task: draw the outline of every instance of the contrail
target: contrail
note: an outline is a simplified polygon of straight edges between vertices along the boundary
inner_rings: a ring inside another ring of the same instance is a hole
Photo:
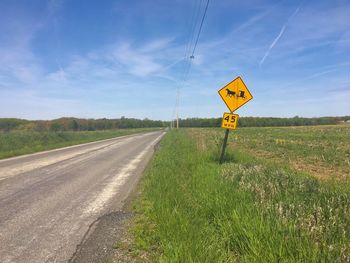
[[[52,19],[53,25],[53,32],[55,43],[55,51],[56,59],[55,59],[61,80],[65,80],[66,73],[62,67],[61,62],[61,60],[58,54],[61,49],[61,44],[60,37],[58,33],[57,25],[58,23],[56,14],[58,11],[62,2],[57,0],[51,0],[49,3],[49,15]]]
[[[278,35],[271,44],[265,54],[261,60],[259,64],[259,67],[261,67],[265,60],[268,56],[273,47],[274,47],[283,34],[286,28],[286,25],[284,25],[281,29]]]
[[[294,18],[294,16],[296,16],[300,10],[300,6],[301,7],[300,5],[289,18],[288,21],[288,23],[290,19]]]
[[[163,71],[164,71],[170,68],[186,59],[186,57],[182,58],[174,62],[169,64],[169,65],[163,67],[162,70]]]
[[[268,56],[269,56],[270,52],[277,43],[282,36],[285,31],[286,28],[289,23],[289,22],[293,17],[297,15],[297,14],[300,10],[300,6],[299,6],[288,19],[286,23],[284,24],[276,38],[273,41],[266,52],[265,53],[263,57],[259,63],[259,67],[261,67],[264,62]]]

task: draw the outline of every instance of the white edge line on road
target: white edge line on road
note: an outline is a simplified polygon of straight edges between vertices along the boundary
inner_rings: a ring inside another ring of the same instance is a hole
[[[82,150],[78,148],[75,151],[63,154],[62,153],[58,156],[51,156],[45,157],[30,161],[24,162],[20,164],[15,164],[5,167],[0,168],[0,178],[6,178],[14,176],[23,173],[31,171],[57,163],[63,161],[85,154],[89,153],[93,151],[102,150],[107,147],[114,147],[126,143],[133,138],[131,136],[130,138],[126,138],[122,141],[118,140],[110,145],[105,145],[93,146],[88,149]]]
[[[138,165],[149,150],[153,146],[160,140],[165,133],[163,133],[148,145],[147,145],[145,149],[126,165],[114,176],[110,182],[100,193],[90,205],[84,210],[83,214],[87,215],[88,214],[97,213],[101,211],[104,207],[107,202],[116,194],[122,185],[124,185],[128,178],[136,169]]]
[[[102,145],[96,144],[96,147],[93,143],[83,144],[84,145],[92,144],[92,148],[82,150],[76,146],[83,146],[79,145],[70,147],[67,148],[71,148],[76,147],[75,151],[66,153],[62,155],[57,156],[53,156],[43,157],[39,159],[35,160],[31,160],[24,162],[20,164],[13,164],[9,166],[4,167],[0,167],[0,181],[4,179],[37,169],[62,161],[93,151],[105,148],[105,147],[118,146],[119,144],[123,144],[134,138],[146,136],[152,133],[145,133],[143,134],[131,135],[119,137],[114,138],[115,141],[109,145]],[[108,139],[103,141],[109,141],[114,139]],[[52,150],[57,151],[62,149]],[[119,140],[119,138],[123,139],[125,140]],[[17,158],[22,158],[20,157],[14,157]]]
[[[121,139],[126,137],[130,137],[144,135],[150,134],[159,131],[151,131],[153,132],[139,133],[134,134],[119,136],[107,139],[94,141],[91,142],[74,145],[64,147],[50,150],[44,151],[28,154],[18,156],[2,159],[1,158],[0,163],[13,160],[20,159],[27,157],[29,157],[43,154],[55,152],[63,150],[76,148],[79,147],[88,145],[93,144],[115,140]]]

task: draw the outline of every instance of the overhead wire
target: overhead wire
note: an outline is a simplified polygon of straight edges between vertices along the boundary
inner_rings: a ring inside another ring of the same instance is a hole
[[[207,0],[207,2],[203,16],[201,22],[198,33],[197,37],[192,53],[191,57],[194,58],[194,53],[198,43],[199,37],[201,33],[202,28],[204,21],[207,11],[209,4],[209,0]]]
[[[190,26],[190,31],[189,36],[186,47],[185,52],[185,58],[189,58],[189,55],[194,38],[195,30],[197,26],[201,8],[203,0],[198,0],[195,6]]]
[[[183,58],[184,66],[188,66],[190,64],[189,57],[194,37],[196,27],[197,27],[200,11],[203,0],[197,0],[194,6],[191,19],[190,20],[188,26],[189,26],[187,42],[186,44],[185,51]],[[186,68],[183,72],[178,83],[177,82],[176,95],[176,100],[172,116],[172,122],[177,120],[178,111],[179,105],[179,90],[181,85],[182,87],[182,82],[185,78],[188,68]],[[176,126],[173,123],[172,124],[172,126]]]
[[[205,19],[209,4],[209,0],[207,0],[207,1],[202,18],[200,24],[197,35],[196,40],[194,44],[192,52],[190,57],[187,56],[190,54],[189,52],[193,43],[195,30],[197,27],[198,20],[200,12],[200,8],[202,4],[203,0],[200,0],[198,8],[198,12],[196,18],[195,20],[194,18],[193,30],[193,32],[191,28],[190,38],[190,42],[188,43],[187,44],[185,52],[185,59],[188,59],[188,64],[187,68],[184,72],[183,76],[182,83],[180,83],[177,89],[176,102],[176,120],[177,124],[176,127],[179,128],[179,115],[180,93],[180,89],[184,87],[188,78],[189,74],[190,73],[192,64],[191,61],[194,57],[195,52],[199,39],[200,35],[202,31],[203,24]],[[195,11],[196,13],[196,8]],[[193,17],[195,16],[194,14]]]

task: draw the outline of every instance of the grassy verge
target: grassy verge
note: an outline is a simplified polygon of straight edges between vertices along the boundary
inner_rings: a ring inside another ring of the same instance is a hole
[[[229,150],[225,164],[221,166],[217,164],[218,148],[213,146],[212,136],[207,135],[206,140],[197,140],[192,131],[172,131],[166,135],[142,183],[142,195],[135,203],[133,209],[137,214],[133,229],[134,238],[133,252],[152,262],[350,262],[350,192],[348,183],[338,184],[321,181],[286,167],[256,159],[250,155],[237,151]]]
[[[26,154],[47,150],[84,143],[105,139],[126,135],[156,130],[157,129],[124,129],[122,130],[91,131],[63,132],[18,132],[0,133],[0,159]]]

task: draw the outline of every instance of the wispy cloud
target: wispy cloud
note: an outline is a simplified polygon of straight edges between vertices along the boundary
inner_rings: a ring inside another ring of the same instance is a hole
[[[270,10],[265,11],[253,16],[233,30],[233,31],[235,34],[240,31],[244,30],[255,24],[261,20],[265,17],[270,13],[272,9],[268,9]]]
[[[297,15],[300,10],[300,6],[299,6],[288,19],[287,21],[282,27],[278,35],[277,36],[270,45],[266,52],[265,53],[263,57],[260,61],[259,63],[259,67],[261,67],[263,63],[264,63],[266,59],[269,55],[271,51],[280,39],[284,33],[288,24],[289,24],[290,20]]]
[[[123,44],[123,45],[116,47],[113,52],[113,56],[117,62],[121,63],[128,72],[134,75],[139,76],[146,76],[157,71],[161,68],[161,65],[154,60],[149,54],[141,52],[132,48],[128,43]]]
[[[236,33],[245,30],[250,27],[257,24],[259,22],[265,18],[266,18],[266,16],[272,13],[277,9],[280,7],[280,3],[276,3],[272,5],[268,5],[270,4],[264,6],[264,11],[259,12],[259,13],[254,15],[247,20],[245,21],[233,30],[233,33]]]
[[[6,18],[0,26],[0,112],[8,116],[41,116],[46,117],[62,115],[96,117],[120,115],[168,119],[173,108],[175,90],[187,61],[183,55],[186,44],[184,19],[184,1],[173,1],[174,9],[165,4],[160,8],[167,12],[173,12],[171,16],[167,14],[161,19],[157,15],[149,17],[149,4],[160,5],[155,1],[145,4],[141,1],[118,4],[126,9],[111,18],[106,6],[91,2],[86,5],[91,11],[95,7],[105,15],[99,17],[101,29],[112,33],[94,35],[95,21],[91,21],[79,10],[74,11],[69,1],[51,0],[37,6],[45,7],[43,16],[38,11],[26,16],[20,14]],[[303,94],[306,100],[315,97],[312,104],[296,109],[315,115],[330,114],[320,101],[330,88],[347,90],[349,81],[348,69],[350,36],[348,15],[350,10],[350,5],[325,0],[304,2],[301,8],[290,7],[292,3],[260,0],[239,3],[239,10],[235,1],[226,0],[212,6],[203,32],[187,83],[181,92],[182,114],[190,116],[217,116],[221,114],[222,104],[216,96],[216,90],[236,75],[242,75],[256,98],[244,111],[251,115],[284,114],[272,106],[274,100],[286,106],[285,114],[298,114],[294,105],[288,106],[297,94]],[[348,111],[348,105],[344,101],[341,112]],[[78,40],[87,38],[92,35],[91,40],[83,43]],[[268,62],[270,66],[266,73],[263,68]],[[233,7],[240,11],[232,16]],[[331,102],[337,104],[342,97]],[[70,12],[76,12],[74,18]],[[25,12],[31,12],[27,7]]]
[[[153,77],[162,77],[161,74],[170,74],[171,68],[182,62],[184,58],[178,59],[178,54],[177,47],[174,48],[168,40],[162,39],[155,39],[151,41],[145,41],[141,47],[130,41],[116,42],[113,44],[103,46],[96,50],[92,50],[87,54],[83,54],[71,58],[67,60],[65,67],[60,67],[47,75],[48,79],[57,82],[66,83],[72,80],[84,81],[90,79],[109,80],[122,79],[136,77],[134,81],[139,78],[143,79]]]
[[[164,54],[166,49],[170,48],[171,43],[171,39],[158,39],[145,44],[139,48],[134,46],[128,42],[121,43],[116,44],[112,52],[113,56],[115,62],[121,64],[127,72],[133,75],[143,77],[151,75],[169,68],[176,64],[180,61],[171,62],[173,58],[167,58]],[[170,61],[170,65],[165,63],[165,61]]]
[[[340,71],[345,70],[350,67],[350,62],[343,62],[345,63],[340,63],[332,65],[330,65],[324,68],[322,68],[322,70],[312,74],[308,75],[304,77],[299,78],[289,83],[282,87],[282,90],[285,90],[285,88],[292,87],[294,87],[294,89],[297,83],[301,90],[302,88],[303,90],[304,86],[300,84],[313,79],[319,79],[325,75],[330,75],[330,73],[336,73]]]
[[[338,93],[343,94],[345,93],[350,94],[350,83],[344,83],[344,84],[338,87],[330,89],[331,92],[334,92]]]

